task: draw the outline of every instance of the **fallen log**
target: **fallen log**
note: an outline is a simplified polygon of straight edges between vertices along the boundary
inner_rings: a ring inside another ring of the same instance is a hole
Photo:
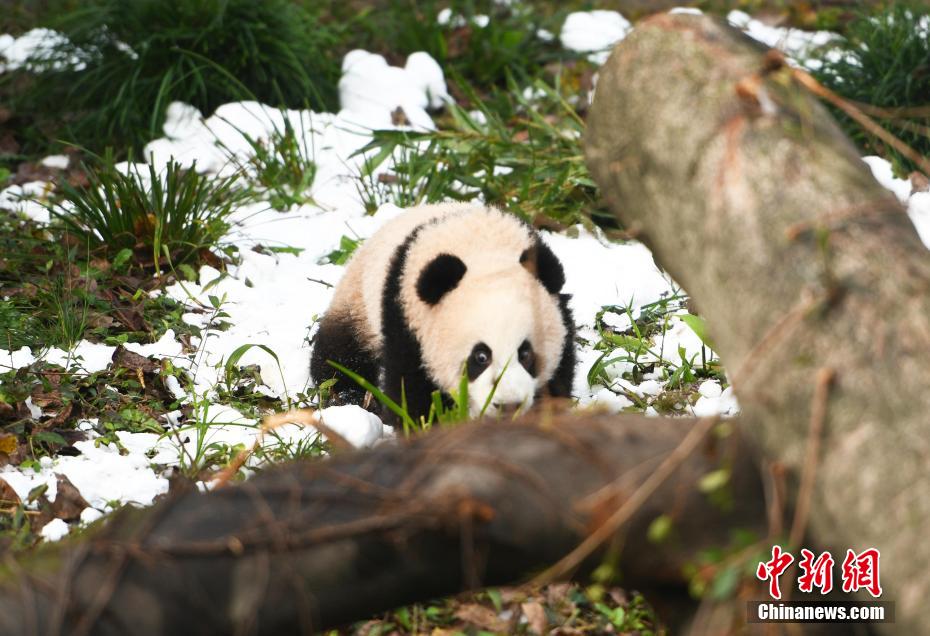
[[[930,520],[930,437],[927,433],[930,396],[930,255],[897,200],[874,180],[855,150],[815,98],[800,86],[798,72],[738,32],[709,17],[659,15],[638,24],[633,34],[617,47],[601,73],[586,133],[586,154],[591,171],[615,213],[650,246],[658,262],[692,295],[708,324],[718,352],[728,368],[743,410],[742,429],[758,442],[765,456],[785,465],[795,486],[808,474],[800,496],[809,503],[809,531],[818,542],[842,556],[847,549],[880,548],[884,599],[896,601],[896,627],[907,633],[930,633],[930,615],[925,600],[930,592],[930,543],[924,539]],[[835,380],[818,402],[814,390],[832,376]]]
[[[407,603],[483,586],[515,582],[562,557],[639,489],[671,454],[670,476],[636,508],[624,529],[624,547],[619,565],[627,585],[649,586],[681,581],[681,567],[700,550],[725,543],[731,527],[765,533],[764,499],[752,455],[735,432],[727,436],[707,435],[710,422],[695,434],[695,420],[592,415],[543,418],[534,423],[477,423],[322,461],[292,464],[267,471],[242,484],[209,493],[191,492],[167,499],[149,510],[125,510],[83,539],[48,547],[18,567],[8,559],[5,583],[0,588],[0,634],[257,634],[312,633]],[[722,467],[731,471],[730,492],[736,506],[724,511],[696,488],[699,478]],[[660,548],[646,540],[646,527],[660,514],[672,515],[677,541]],[[689,451],[673,455],[690,433]]]

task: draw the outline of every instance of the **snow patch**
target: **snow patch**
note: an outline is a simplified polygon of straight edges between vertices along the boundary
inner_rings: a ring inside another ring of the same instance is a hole
[[[740,29],[750,37],[770,47],[778,49],[789,56],[790,60],[796,64],[805,61],[812,51],[827,44],[839,38],[838,34],[827,31],[807,31],[791,28],[770,26],[753,18],[743,11],[733,10],[727,16],[728,22],[733,26]]]
[[[895,195],[901,203],[906,204],[911,194],[912,187],[911,182],[907,179],[901,179],[894,177],[891,164],[886,160],[877,156],[866,156],[861,159],[867,164],[876,180],[881,185],[895,194]]]
[[[41,528],[40,533],[41,537],[47,541],[56,542],[69,534],[70,529],[67,523],[60,519],[53,519]]]
[[[352,405],[345,405],[326,408],[320,411],[321,422],[358,449],[371,446],[382,439],[394,435],[393,427],[382,424],[381,420],[375,415],[358,406]]]
[[[634,318],[638,317],[640,307],[672,294],[674,289],[668,277],[657,267],[651,254],[644,245],[634,242],[619,244],[610,243],[579,225],[571,230],[577,234],[576,238],[561,234],[544,233],[543,238],[562,262],[566,276],[566,284],[562,292],[573,295],[570,304],[576,322],[580,325],[593,325],[595,316],[602,306],[612,304],[621,306],[632,305]]]
[[[707,417],[714,416],[731,417],[739,414],[739,406],[731,387],[721,390],[719,384],[715,381],[710,380],[703,382],[699,389],[701,396],[691,410],[696,417]],[[704,385],[713,384],[716,388]]]
[[[70,163],[70,158],[66,155],[51,155],[42,159],[40,163],[41,165],[49,168],[63,170],[67,169]]]
[[[91,374],[106,369],[111,362],[115,347],[81,340],[71,351],[66,351],[59,348],[50,348],[40,357],[45,363],[58,365],[67,370],[81,370]]]
[[[0,73],[26,68],[34,68],[38,66],[43,66],[55,59],[55,48],[68,42],[67,38],[58,32],[44,28],[35,28],[18,37],[14,37],[8,34],[0,34]],[[54,66],[60,68],[71,66],[79,69],[84,67],[76,57],[64,63],[54,62]]]
[[[874,177],[878,183],[895,194],[899,201],[906,206],[907,212],[924,245],[930,248],[930,192],[914,190],[910,180],[895,178],[890,162],[880,157],[874,156],[867,156],[862,159],[869,167]]]
[[[339,83],[340,104],[347,119],[371,128],[391,128],[393,115],[400,108],[412,127],[427,130],[436,129],[426,109],[440,107],[449,98],[442,70],[432,57],[423,51],[410,55],[404,68],[390,66],[383,56],[357,49],[346,54],[342,63],[343,75]]]
[[[32,220],[42,224],[48,223],[50,219],[49,209],[43,205],[52,189],[52,184],[44,181],[33,181],[18,185],[9,186],[0,192],[0,208],[10,210],[24,215]]]
[[[589,54],[589,59],[596,64],[603,64],[608,59],[611,49],[627,35],[632,29],[632,24],[618,12],[606,10],[594,10],[592,11],[574,12],[568,15],[563,25],[560,35],[560,41],[562,45],[566,49]]]

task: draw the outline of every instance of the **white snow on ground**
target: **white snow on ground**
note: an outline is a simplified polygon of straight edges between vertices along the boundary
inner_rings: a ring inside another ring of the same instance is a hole
[[[727,18],[730,24],[742,30],[752,38],[770,47],[779,49],[795,61],[803,62],[812,50],[827,44],[839,37],[836,33],[825,31],[807,31],[799,29],[771,26],[753,18],[743,11],[733,10],[728,14]]]
[[[168,481],[150,468],[152,463],[177,463],[178,452],[171,442],[154,434],[117,432],[120,442],[129,452],[123,456],[115,445],[94,445],[95,434],[91,433],[90,439],[74,443],[82,455],[58,457],[52,460],[43,457],[41,470],[37,471],[10,466],[0,469],[0,478],[7,482],[21,499],[25,500],[31,490],[43,484],[48,486],[46,493],[50,501],[54,501],[57,493],[57,474],[65,475],[94,509],[106,510],[110,503],[133,503],[149,506],[157,495],[167,492]],[[145,454],[153,450],[152,460]],[[90,430],[86,425],[82,430]]]
[[[614,304],[624,306],[632,304],[634,308],[634,318],[638,317],[638,307],[658,300],[673,291],[670,279],[658,269],[648,249],[640,243],[612,244],[577,226],[577,239],[561,234],[545,234],[544,239],[563,263],[566,276],[566,284],[563,291],[572,295],[571,306],[576,324],[593,327],[595,314],[605,305]]]
[[[0,34],[0,73],[20,69],[31,63],[40,62],[46,58],[50,58],[55,46],[67,41],[65,37],[59,33],[45,28],[35,28],[18,37],[14,37],[8,34]],[[77,63],[78,59],[72,62]]]
[[[58,541],[69,533],[70,528],[66,522],[60,519],[54,519],[47,523],[40,531],[40,535],[47,541]]]
[[[0,349],[0,373],[29,366],[35,362],[36,358],[28,347],[23,347],[17,350]]]
[[[353,113],[355,122],[373,128],[392,128],[392,113],[400,107],[409,121],[416,128],[433,129],[434,125],[426,109],[441,107],[449,97],[442,70],[432,57],[422,52],[413,53],[409,57],[404,68],[390,66],[383,56],[362,50],[352,50],[345,56],[342,66],[343,75],[339,83],[340,102],[343,109]]]
[[[322,422],[355,447],[369,447],[384,437],[393,435],[393,429],[384,425],[378,417],[373,414],[353,405],[346,405],[325,408],[320,413]]]
[[[563,25],[560,35],[560,42],[564,48],[575,51],[589,53],[589,59],[598,64],[603,64],[607,59],[613,46],[624,38],[632,29],[632,24],[617,11],[601,10],[574,12],[568,15]]]
[[[700,417],[717,415],[728,416],[736,415],[739,411],[739,407],[734,395],[732,386],[722,389],[719,383],[715,380],[706,380],[699,387],[699,392],[701,396],[692,408],[694,415]]]
[[[894,193],[902,204],[907,204],[911,195],[912,187],[909,179],[900,179],[895,177],[890,162],[878,156],[867,156],[862,159],[869,167],[875,179],[884,187]]]
[[[458,14],[454,14],[451,8],[444,8],[437,13],[437,23],[444,26],[448,26],[454,28],[460,28],[468,25],[469,20],[465,16]],[[490,23],[490,16],[483,14],[475,14],[471,16],[471,23],[480,28],[486,28]]]
[[[68,168],[70,161],[69,157],[66,155],[50,155],[41,160],[40,164],[46,167],[50,168],[63,170]]]
[[[18,185],[10,186],[0,192],[0,208],[16,211],[40,223],[47,223],[50,219],[49,211],[43,204],[52,187],[47,181],[33,181]]]
[[[880,157],[874,156],[863,157],[864,162],[868,165],[873,175],[880,185],[891,191],[906,208],[909,216],[924,244],[930,249],[930,192],[926,191],[915,190],[909,179],[899,179],[894,176],[890,162]]]
[[[56,364],[66,369],[80,370],[89,373],[97,372],[106,369],[112,358],[115,347],[101,344],[82,341],[71,351],[67,351],[57,348],[51,348],[38,357],[49,364]]]

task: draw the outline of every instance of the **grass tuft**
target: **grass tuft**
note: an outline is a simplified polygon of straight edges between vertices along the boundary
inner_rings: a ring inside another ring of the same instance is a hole
[[[59,137],[99,152],[106,146],[139,147],[159,135],[167,106],[176,99],[193,105],[208,113],[225,102],[251,98],[274,105],[331,109],[337,106],[336,87],[340,70],[340,58],[333,48],[333,30],[319,21],[321,6],[287,0],[133,0],[93,0],[50,20],[48,25],[67,36],[46,61],[35,61],[29,71],[7,74],[9,83],[26,82],[26,90],[18,90],[12,111],[33,115],[37,130],[52,127]]]
[[[822,65],[812,72],[816,79],[839,95],[849,100],[892,111],[877,121],[887,130],[922,155],[930,155],[930,99],[930,10],[917,4],[910,6],[896,5],[881,13],[861,15],[847,26],[845,38],[819,52],[817,59]],[[845,131],[866,154],[878,154],[889,159],[901,175],[918,168],[913,162],[872,135],[838,109],[831,107]]]
[[[450,103],[448,116],[439,131],[419,132],[388,130],[375,132],[372,142],[360,151],[372,153],[359,179],[359,187],[368,210],[372,212],[387,201],[403,207],[449,200],[479,200],[514,212],[526,219],[565,225],[588,223],[590,218],[608,227],[615,226],[615,218],[599,204],[596,186],[590,177],[584,161],[581,140],[584,124],[575,109],[561,94],[559,88],[538,80],[522,91],[513,80],[507,92],[497,91],[486,101],[467,88],[476,109],[471,111]],[[375,176],[375,170],[391,157],[394,161],[392,172]]]
[[[230,162],[249,178],[258,192],[267,198],[274,209],[284,211],[293,206],[313,202],[308,193],[312,186],[317,172],[313,142],[313,131],[306,128],[301,119],[301,130],[296,131],[285,111],[282,115],[283,128],[274,130],[267,140],[254,137],[240,130],[251,151],[245,158],[217,140],[228,155]]]
[[[59,184],[62,199],[49,205],[50,212],[71,233],[93,250],[98,250],[109,257],[133,256],[136,263],[160,272],[163,259],[173,265],[183,265],[196,260],[202,252],[216,246],[229,228],[227,218],[247,194],[236,186],[237,176],[217,177],[200,174],[193,168],[186,170],[174,162],[169,164],[164,173],[160,173],[150,164],[143,173],[138,165],[131,165],[124,174],[107,160],[98,169],[88,171],[89,185],[82,189],[66,183]]]

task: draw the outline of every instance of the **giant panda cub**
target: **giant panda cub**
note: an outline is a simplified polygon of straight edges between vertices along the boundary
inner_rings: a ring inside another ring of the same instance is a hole
[[[470,415],[479,415],[493,390],[488,413],[529,406],[538,395],[570,396],[575,363],[573,323],[568,306],[569,296],[560,293],[565,281],[562,265],[533,228],[511,214],[474,204],[449,203],[416,207],[391,220],[357,250],[347,267],[315,337],[311,363],[311,377],[318,384],[330,378],[338,378],[333,390],[337,402],[361,404],[366,391],[326,363],[331,359],[376,384],[399,405],[403,392],[412,419],[429,416],[432,392],[439,389],[446,398],[460,386],[463,369],[467,373]]]

